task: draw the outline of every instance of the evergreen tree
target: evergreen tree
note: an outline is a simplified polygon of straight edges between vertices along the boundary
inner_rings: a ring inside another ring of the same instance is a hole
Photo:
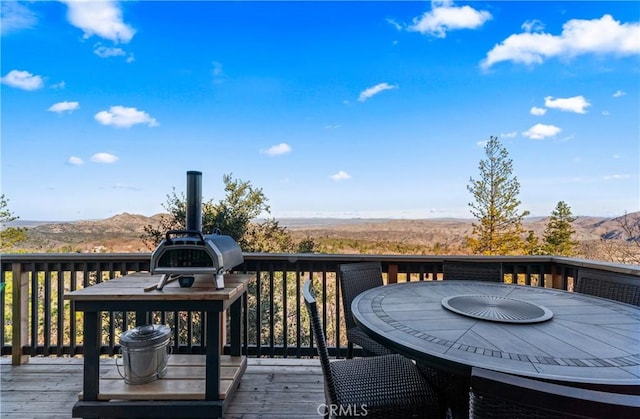
[[[529,230],[528,234],[525,240],[524,247],[524,253],[527,255],[539,255],[544,254],[543,248],[538,237],[533,230]]]
[[[513,165],[506,149],[502,146],[497,137],[491,136],[485,147],[485,153],[487,158],[479,163],[480,178],[476,180],[471,178],[467,188],[476,201],[469,204],[473,216],[480,222],[473,224],[473,237],[467,237],[467,244],[475,254],[498,255],[521,254],[523,249],[523,243],[522,236],[524,232],[522,225],[523,218],[528,215],[528,211],[519,212],[518,208],[521,203],[518,197],[520,186],[518,180],[513,174]]]
[[[269,213],[267,199],[262,190],[254,188],[250,182],[235,179],[230,175],[223,175],[223,181],[226,193],[225,198],[216,203],[212,200],[202,201],[202,232],[210,235],[216,228],[223,234],[231,236],[239,244],[243,251],[252,252],[313,252],[314,242],[307,240],[301,243],[295,243],[286,228],[280,226],[274,219],[268,219],[261,223],[254,223],[254,219],[264,212]],[[186,226],[186,216],[187,204],[185,195],[178,196],[174,189],[171,194],[167,195],[167,201],[163,206],[169,213],[161,219],[159,227],[149,225],[144,228],[144,233],[141,237],[150,248],[156,247],[165,236],[167,230],[183,230]]]
[[[562,256],[570,256],[574,255],[577,242],[573,241],[572,237],[575,232],[571,224],[576,218],[572,216],[571,208],[563,201],[559,201],[552,213],[545,229],[543,236],[543,242],[544,250],[546,254]]]
[[[2,227],[0,230],[0,251],[5,251],[13,247],[18,243],[27,239],[26,228],[6,227],[5,224],[12,221],[19,219],[19,217],[14,215],[8,208],[8,199],[6,199],[4,193],[0,197],[0,226]]]

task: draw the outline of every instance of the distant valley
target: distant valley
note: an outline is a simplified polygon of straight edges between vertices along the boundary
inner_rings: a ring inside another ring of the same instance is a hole
[[[277,220],[281,226],[286,227],[296,239],[311,238],[317,241],[336,240],[340,242],[400,243],[404,245],[423,246],[427,250],[437,248],[446,253],[462,253],[465,237],[471,234],[474,220],[449,218],[435,219],[350,219],[328,218],[285,218]],[[20,244],[16,251],[46,252],[55,251],[90,252],[148,252],[152,250],[140,238],[144,231],[144,227],[148,225],[158,226],[162,213],[150,217],[136,214],[123,213],[103,220],[87,220],[71,222],[14,222],[13,226],[24,226],[28,228],[28,240]],[[575,231],[574,240],[586,245],[600,241],[601,237],[615,237],[621,234],[619,222],[616,218],[597,217],[578,217],[573,224]],[[526,230],[532,230],[541,238],[548,221],[547,218],[536,217],[525,220],[524,226]],[[344,249],[337,248],[331,251],[337,253],[349,253],[353,251],[346,244]]]

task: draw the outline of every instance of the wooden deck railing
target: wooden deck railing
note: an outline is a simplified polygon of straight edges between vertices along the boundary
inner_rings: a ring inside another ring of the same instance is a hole
[[[311,277],[316,281],[322,316],[332,356],[346,356],[346,337],[336,272],[339,264],[366,261],[381,261],[386,283],[442,279],[443,260],[471,260],[479,262],[501,262],[506,282],[571,290],[580,269],[595,269],[640,279],[640,266],[619,265],[579,259],[546,256],[518,257],[474,257],[383,255],[346,255],[245,253],[243,265],[237,267],[235,271],[256,273],[256,280],[249,290],[244,331],[245,353],[251,356],[264,357],[288,356],[295,357],[315,356],[316,352],[309,331],[308,319],[301,303],[301,287],[304,280]],[[25,362],[30,355],[62,356],[82,354],[82,313],[75,312],[74,307],[62,298],[64,293],[134,272],[149,270],[150,253],[124,253],[117,254],[2,254],[0,279],[8,284],[1,294],[0,315],[3,319],[0,331],[0,345],[3,355],[12,355],[14,364]],[[164,312],[153,314],[156,321],[169,324],[174,330],[174,352],[179,353],[203,352],[205,343],[200,321],[204,314],[196,312]],[[134,325],[134,313],[103,313],[103,338],[102,353],[112,355],[119,352],[118,335]]]

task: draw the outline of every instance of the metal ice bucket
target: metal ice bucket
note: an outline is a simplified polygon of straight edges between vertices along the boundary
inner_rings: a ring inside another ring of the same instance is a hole
[[[143,325],[127,331],[122,334],[120,340],[124,370],[124,374],[120,373],[127,384],[142,384],[150,382],[165,376],[167,371],[167,365],[170,354],[170,348],[169,344],[170,334],[170,328],[165,325]]]

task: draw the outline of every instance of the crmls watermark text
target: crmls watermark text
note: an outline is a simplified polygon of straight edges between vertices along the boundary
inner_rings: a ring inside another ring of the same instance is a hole
[[[331,416],[335,416],[362,417],[366,417],[368,413],[367,406],[366,404],[359,404],[361,405],[353,404],[346,405],[324,404],[320,404],[317,408],[317,413],[320,415],[326,415],[327,413]]]

